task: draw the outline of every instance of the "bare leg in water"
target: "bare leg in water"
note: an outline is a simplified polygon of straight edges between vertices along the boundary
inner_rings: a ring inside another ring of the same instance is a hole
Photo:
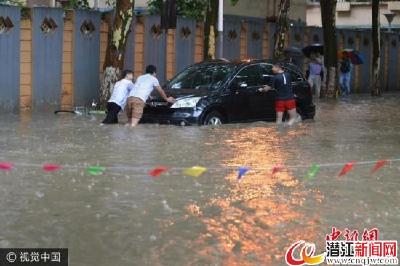
[[[292,109],[288,111],[289,115],[289,118],[288,125],[291,126],[295,123],[298,115],[295,107],[294,109]]]
[[[132,127],[136,127],[140,120],[141,119],[133,118],[132,119],[131,118],[129,122],[128,120],[128,125],[130,125]]]
[[[276,112],[276,123],[277,125],[281,125],[283,123],[282,119],[283,121],[283,112]]]

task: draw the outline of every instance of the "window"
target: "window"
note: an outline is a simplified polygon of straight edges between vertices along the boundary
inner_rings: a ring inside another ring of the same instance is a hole
[[[260,85],[270,85],[271,87],[271,80],[274,75],[274,74],[272,71],[272,65],[270,64],[260,64],[261,78]]]
[[[208,65],[193,66],[188,68],[179,74],[168,84],[169,88],[174,89],[211,89],[211,90],[219,88],[236,66],[230,64],[222,65],[213,65]]]
[[[243,69],[237,74],[236,78],[238,82],[244,82],[246,83],[248,87],[256,86],[259,85],[260,76],[259,67],[258,65],[250,65],[252,66],[248,66]]]
[[[285,71],[286,71],[290,74],[292,82],[297,82],[295,81],[303,80],[303,79],[302,75],[298,72],[294,70],[290,69],[285,69]]]

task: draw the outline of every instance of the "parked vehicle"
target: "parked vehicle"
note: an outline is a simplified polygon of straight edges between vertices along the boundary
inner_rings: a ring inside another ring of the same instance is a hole
[[[177,101],[171,105],[156,96],[149,100],[144,112],[143,122],[184,125],[215,125],[227,123],[259,121],[275,121],[275,101],[276,91],[260,92],[259,89],[269,82],[272,76],[272,61],[262,60],[231,62],[222,59],[195,64],[186,68],[163,86],[169,96],[173,96]],[[297,105],[297,110],[303,119],[313,119],[315,115],[315,106],[312,100],[312,93],[307,81],[298,67],[290,63],[282,62],[284,69],[291,74],[294,92]]]

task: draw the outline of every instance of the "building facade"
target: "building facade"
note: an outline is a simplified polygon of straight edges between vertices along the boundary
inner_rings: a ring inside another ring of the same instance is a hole
[[[372,24],[371,11],[372,13],[371,1],[338,1],[337,5],[336,20],[336,24],[338,28],[371,28]],[[394,14],[392,25],[392,29],[400,29],[400,1],[381,1],[380,6],[380,20],[382,28],[389,28],[388,20],[386,18],[385,14]],[[321,10],[319,1],[307,1],[306,16],[307,25],[312,26],[322,26],[321,17]]]
[[[228,15],[232,15],[262,18],[275,17],[278,15],[279,0],[239,0],[238,3],[234,6],[230,4],[230,0],[224,0],[224,14]],[[306,22],[307,0],[291,0],[291,7],[289,16],[293,20]],[[29,7],[38,7],[42,6],[53,7],[58,7],[60,0],[20,0],[22,4],[26,4]],[[95,9],[106,10],[112,8],[107,4],[108,0],[88,0],[89,6]],[[146,13],[148,0],[135,0],[135,10],[141,13]]]

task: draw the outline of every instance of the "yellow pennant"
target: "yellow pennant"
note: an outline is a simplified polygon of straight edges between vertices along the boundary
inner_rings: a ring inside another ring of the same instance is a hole
[[[202,175],[207,169],[207,168],[200,166],[195,166],[188,168],[183,171],[184,174],[189,176],[198,177]]]

